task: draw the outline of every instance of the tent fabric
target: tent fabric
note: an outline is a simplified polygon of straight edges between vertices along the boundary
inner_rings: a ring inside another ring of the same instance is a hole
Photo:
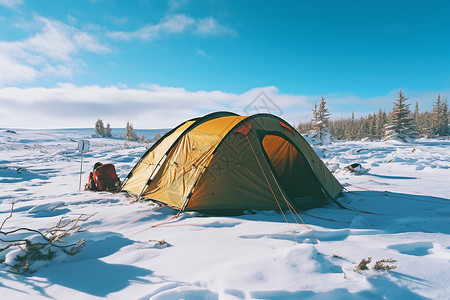
[[[146,187],[149,180],[153,179],[155,175],[167,156],[167,152],[177,144],[177,142],[183,134],[197,125],[212,119],[224,116],[236,116],[236,114],[228,112],[217,112],[205,116],[201,118],[197,118],[184,122],[167,133],[161,138],[143,155],[139,161],[126,177],[121,188],[123,190],[125,186],[127,191],[131,196],[139,197]]]
[[[140,193],[152,174],[154,174],[154,170],[155,170],[167,151],[172,145],[179,136],[183,134],[186,129],[196,121],[188,121],[183,124],[177,129],[169,135],[163,139],[159,145],[152,151],[151,151],[141,159],[140,163],[137,165],[133,172],[133,176],[128,179],[126,187],[131,192],[138,194]]]
[[[241,116],[231,113],[216,113],[185,122],[163,138],[143,156],[127,177],[122,189],[135,197],[158,201],[181,210],[207,210],[211,211],[240,210],[258,210],[287,208],[284,198],[302,209],[323,205],[327,198],[336,198],[343,188],[300,134],[281,118],[268,114],[259,114],[251,116]]]
[[[266,135],[263,139],[263,147],[266,152],[270,162],[271,163],[279,181],[285,189],[287,194],[292,198],[298,195],[308,196],[314,194],[314,182],[309,174],[310,172],[306,165],[306,162],[302,154],[287,140],[277,135]],[[302,184],[297,184],[302,181]]]

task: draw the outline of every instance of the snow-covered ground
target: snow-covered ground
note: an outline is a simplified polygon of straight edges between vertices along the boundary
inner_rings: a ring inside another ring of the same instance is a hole
[[[97,213],[83,225],[88,229],[73,236],[74,240],[87,239],[83,251],[75,256],[59,255],[47,264],[42,263],[35,273],[22,275],[9,272],[4,264],[0,265],[0,299],[231,299],[450,299],[450,140],[419,140],[414,143],[384,142],[336,142],[318,151],[343,185],[350,191],[338,199],[348,210],[333,204],[308,211],[301,216],[308,226],[297,224],[291,216],[291,227],[298,242],[297,244],[281,214],[270,211],[231,217],[205,216],[190,212],[156,227],[150,226],[169,220],[176,212],[168,208],[159,209],[151,202],[130,204],[131,199],[124,194],[97,193],[78,190],[79,180],[80,155],[76,150],[78,139],[89,138],[91,130],[17,130],[15,134],[2,129],[0,133],[0,223],[10,215],[11,202],[15,203],[13,216],[4,223],[2,231],[9,231],[19,227],[26,227],[44,231],[54,226],[64,214],[71,218],[84,214]],[[95,138],[91,140],[91,150],[84,158],[83,185],[86,181],[89,170],[95,162],[115,163],[119,177],[124,178],[145,150],[145,145],[130,143],[126,148],[123,140]],[[394,258],[396,269],[388,271],[371,269],[377,260]],[[354,271],[360,260],[372,257],[368,270]],[[361,163],[360,174],[342,169],[353,163]],[[9,249],[0,254],[0,259],[11,260],[13,250]],[[0,237],[5,240],[24,237],[24,233]]]

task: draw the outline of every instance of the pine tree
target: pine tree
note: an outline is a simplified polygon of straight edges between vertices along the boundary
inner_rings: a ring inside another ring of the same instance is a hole
[[[417,99],[416,101],[414,115],[414,120],[417,125],[419,121],[419,103]]]
[[[414,113],[414,121],[416,128],[416,130],[419,134],[422,130],[421,125],[420,123],[420,119],[419,104],[418,100],[417,99],[416,101]]]
[[[381,108],[380,108],[378,113],[376,116],[376,123],[375,127],[376,134],[375,138],[377,139],[381,139],[383,137],[383,133],[384,127],[386,123],[386,113],[381,110]]]
[[[409,138],[415,138],[417,135],[415,129],[415,125],[413,121],[413,118],[409,109],[409,104],[406,103],[407,97],[406,99],[404,95],[401,89],[398,93],[398,98],[394,104],[393,109],[389,116],[389,121],[385,128],[384,140],[395,139],[405,141]]]
[[[327,128],[329,121],[329,116],[331,115],[326,107],[326,102],[322,94],[321,99],[321,101],[319,105],[319,111],[318,109],[319,117],[322,122],[324,127],[326,126]]]
[[[95,133],[101,136],[105,136],[105,128],[102,120],[100,119],[98,119],[95,124],[95,130],[94,128]]]
[[[348,131],[347,135],[350,140],[356,140],[357,136],[357,131],[358,133],[355,123],[354,109],[352,112],[351,119],[350,127]]]
[[[442,114],[442,110],[440,98],[440,94],[438,94],[438,96],[432,110],[432,122],[431,126],[432,134],[435,136],[440,136],[440,132],[442,127],[442,119],[441,121]]]
[[[431,127],[431,131],[433,136],[449,136],[448,121],[448,109],[447,102],[446,98],[445,101],[441,101],[441,98],[439,93],[432,111]]]
[[[371,139],[376,139],[376,115],[374,112],[374,115],[369,114],[367,118],[368,126],[368,131],[366,137],[367,137]]]
[[[432,127],[432,113],[427,111],[426,112],[420,113],[419,114],[419,120],[418,127],[420,131],[419,132],[420,136],[427,137],[431,137],[433,136]]]
[[[315,124],[319,122],[319,118],[317,102],[315,100],[313,111],[313,117],[311,121],[312,125],[312,129],[315,129]]]
[[[447,101],[446,97],[442,104],[442,132],[441,130],[442,136],[447,136],[450,134],[449,125],[448,127],[449,121],[449,114],[447,102]]]
[[[321,144],[326,144],[330,142],[330,133],[328,128],[329,120],[330,113],[326,107],[326,102],[322,94],[321,101],[318,106],[315,102],[313,113],[313,126],[314,130],[318,133],[316,137]]]
[[[140,139],[134,130],[133,125],[128,121],[127,120],[126,127],[126,140],[129,141],[137,141]]]
[[[111,128],[109,123],[107,123],[105,130],[105,137],[112,137],[112,135]]]
[[[357,122],[358,126],[357,125],[358,130],[357,139],[359,140],[370,137],[369,136],[369,128],[367,120],[365,118],[361,117]]]

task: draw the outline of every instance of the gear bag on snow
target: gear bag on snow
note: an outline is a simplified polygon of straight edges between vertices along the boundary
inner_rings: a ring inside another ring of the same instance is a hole
[[[120,185],[120,180],[116,173],[116,171],[114,165],[110,164],[105,164],[96,168],[93,173],[93,182],[94,182],[96,186],[98,191],[107,191],[117,189]]]

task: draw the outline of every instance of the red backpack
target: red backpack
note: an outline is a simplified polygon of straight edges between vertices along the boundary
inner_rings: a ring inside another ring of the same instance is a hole
[[[116,171],[114,165],[110,164],[104,164],[104,165],[97,167],[93,173],[93,178],[98,190],[100,191],[104,191],[116,189],[120,186],[120,180],[116,173]]]

